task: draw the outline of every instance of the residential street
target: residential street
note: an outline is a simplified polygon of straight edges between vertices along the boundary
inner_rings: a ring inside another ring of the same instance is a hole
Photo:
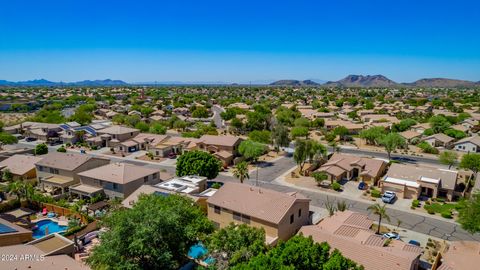
[[[319,192],[310,191],[297,187],[293,187],[275,180],[297,165],[291,157],[283,157],[273,162],[262,163],[258,171],[258,182],[259,186],[283,192],[299,192],[310,198],[312,206],[324,208],[326,200],[334,201],[338,196],[349,204],[349,209],[364,213],[368,213],[367,207],[373,203],[365,200],[359,201],[342,197],[342,193],[334,194],[327,194]],[[399,227],[426,234],[448,240],[480,240],[479,233],[473,236],[461,229],[459,225],[449,220],[445,220],[405,211],[389,208],[388,213],[391,218],[390,224],[396,226],[399,218],[402,222]],[[164,170],[175,176],[175,167],[139,160],[108,156],[114,162],[125,162],[137,165]],[[341,152],[371,156],[384,158],[382,153],[355,151],[358,149],[346,149],[342,148]],[[224,182],[229,181],[237,182],[238,180],[230,176],[220,174],[215,180]],[[246,181],[251,185],[255,185],[256,175],[256,170],[250,171],[250,179]],[[35,144],[29,143],[19,143],[20,146],[33,148]],[[431,159],[417,159],[422,162],[433,164]],[[95,156],[104,156],[101,154],[89,152],[86,153]],[[49,146],[49,151],[56,151],[57,146],[53,147]],[[373,220],[376,220],[376,216],[370,215]]]

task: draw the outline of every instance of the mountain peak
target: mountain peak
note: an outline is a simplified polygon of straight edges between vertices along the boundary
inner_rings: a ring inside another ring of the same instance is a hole
[[[350,75],[338,81],[330,81],[325,84],[328,85],[335,86],[352,87],[391,87],[397,85],[397,83],[393,81],[382,75]]]

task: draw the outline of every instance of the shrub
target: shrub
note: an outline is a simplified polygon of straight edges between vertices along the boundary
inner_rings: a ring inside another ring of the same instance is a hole
[[[63,152],[63,153],[67,152],[66,148],[63,146],[62,146],[58,148],[57,151],[58,152]]]
[[[445,201],[445,198],[436,198],[437,203],[438,202],[445,203],[446,199]]]
[[[412,207],[415,208],[419,207],[420,203],[420,201],[418,200],[413,200],[412,203]]]
[[[380,198],[381,196],[381,192],[378,190],[372,190],[371,192],[371,196],[375,198]]]
[[[97,150],[98,148],[99,147],[95,145],[91,147],[91,150]]]
[[[332,189],[336,191],[337,191],[341,190],[341,186],[338,182],[334,182],[332,185]]]
[[[441,215],[444,219],[445,218],[451,219],[452,217],[452,213],[449,211],[444,211],[446,212],[442,212]]]

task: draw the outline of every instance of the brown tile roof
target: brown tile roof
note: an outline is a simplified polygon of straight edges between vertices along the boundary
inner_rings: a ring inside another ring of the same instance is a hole
[[[472,241],[453,241],[447,251],[443,256],[442,263],[438,269],[439,270],[478,270],[480,263],[480,242]]]
[[[117,135],[140,131],[138,129],[130,128],[117,125],[113,125],[115,126],[111,126],[104,129],[99,130],[98,132],[102,134],[115,134]]]
[[[33,156],[18,154],[16,154],[0,162],[0,168],[4,167],[4,166],[9,169],[11,173],[18,175],[22,175],[26,173],[35,168],[35,163],[41,160],[43,158],[39,156]]]
[[[89,155],[76,153],[71,153],[51,152],[46,155],[39,161],[35,163],[36,165],[49,167],[71,171],[82,165],[86,162],[92,159],[103,159],[108,160],[105,158],[93,157]]]
[[[159,173],[159,170],[127,163],[110,163],[110,164],[103,166],[79,173],[78,175],[82,177],[87,177],[114,183],[123,184],[151,175],[155,173]]]
[[[369,175],[373,177],[379,176],[380,172],[381,174],[382,167],[387,164],[384,161],[380,160],[349,155],[338,153],[334,153],[331,157],[328,162],[324,164],[320,167],[320,171],[324,171],[330,173],[334,175],[339,176],[344,172],[353,170],[355,165],[360,166],[362,169],[361,173],[364,175]]]
[[[229,146],[233,146],[243,139],[239,138],[241,137],[231,136],[222,136],[208,135],[204,135],[198,140],[208,145],[214,145]]]
[[[246,184],[233,183],[227,182],[211,197],[207,201],[208,203],[266,221],[274,224],[278,224],[286,214],[289,209],[297,202],[309,202],[310,200],[298,193],[290,193],[288,194],[267,189],[250,186]]]
[[[398,134],[400,135],[406,139],[409,140],[407,139],[417,138],[415,137],[420,137],[422,134],[412,130],[408,130],[400,133]]]
[[[480,137],[479,135],[475,135],[475,136],[465,138],[455,143],[455,145],[467,142],[469,142],[478,146],[480,146]]]
[[[387,172],[386,177],[390,177],[414,182],[420,181],[421,177],[425,177],[433,179],[441,179],[441,187],[447,189],[453,189],[455,188],[458,172],[453,170],[439,169],[439,168],[423,166],[393,163]]]
[[[424,138],[424,140],[434,139],[440,141],[444,143],[448,143],[454,141],[455,139],[449,136],[442,133],[438,133]]]
[[[369,229],[373,221],[370,221],[366,215],[346,210],[348,211],[338,212],[332,216],[326,218],[317,225],[304,226],[300,229],[299,234],[312,237],[316,242],[327,242],[331,247],[339,250],[346,257],[362,265],[369,270],[400,270],[411,269],[412,265],[416,263],[421,253],[421,248],[410,245],[398,240],[393,240],[388,246],[384,247],[385,239],[378,235]]]

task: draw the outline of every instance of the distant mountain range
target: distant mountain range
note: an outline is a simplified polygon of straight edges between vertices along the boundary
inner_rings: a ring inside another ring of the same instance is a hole
[[[21,81],[15,82],[3,80],[0,80],[0,86],[43,86],[47,87],[60,86],[119,86],[130,85],[124,81],[118,80],[113,80],[109,79],[103,80],[87,80],[75,82],[67,82],[69,83],[61,82],[54,82],[43,79],[36,79],[38,80]]]
[[[441,78],[429,78],[421,79],[411,83],[398,83],[382,75],[348,75],[348,76],[338,81],[329,81],[323,84],[316,83],[309,80],[304,81],[294,80],[280,80],[269,84],[275,86],[309,86],[320,85],[330,87],[379,87],[383,88],[398,87],[420,87],[427,88],[431,87],[442,88],[469,87],[480,87],[480,82]]]
[[[442,78],[428,78],[422,79],[409,83],[398,83],[382,75],[350,75],[338,81],[325,81],[316,79],[298,80],[278,80],[271,83],[259,80],[255,81],[238,83],[241,85],[250,85],[293,86],[299,87],[304,86],[346,87],[378,87],[382,88],[399,87],[418,87],[427,88],[431,87],[440,88],[471,87],[480,87],[480,82]],[[42,79],[13,82],[12,81],[0,80],[0,86],[37,86],[50,87],[73,86],[117,86],[140,85],[233,85],[238,85],[236,83],[217,81],[194,81],[190,82],[174,81],[150,82],[127,83],[121,80],[113,80],[109,79],[101,80],[86,80],[75,82],[55,82]]]

